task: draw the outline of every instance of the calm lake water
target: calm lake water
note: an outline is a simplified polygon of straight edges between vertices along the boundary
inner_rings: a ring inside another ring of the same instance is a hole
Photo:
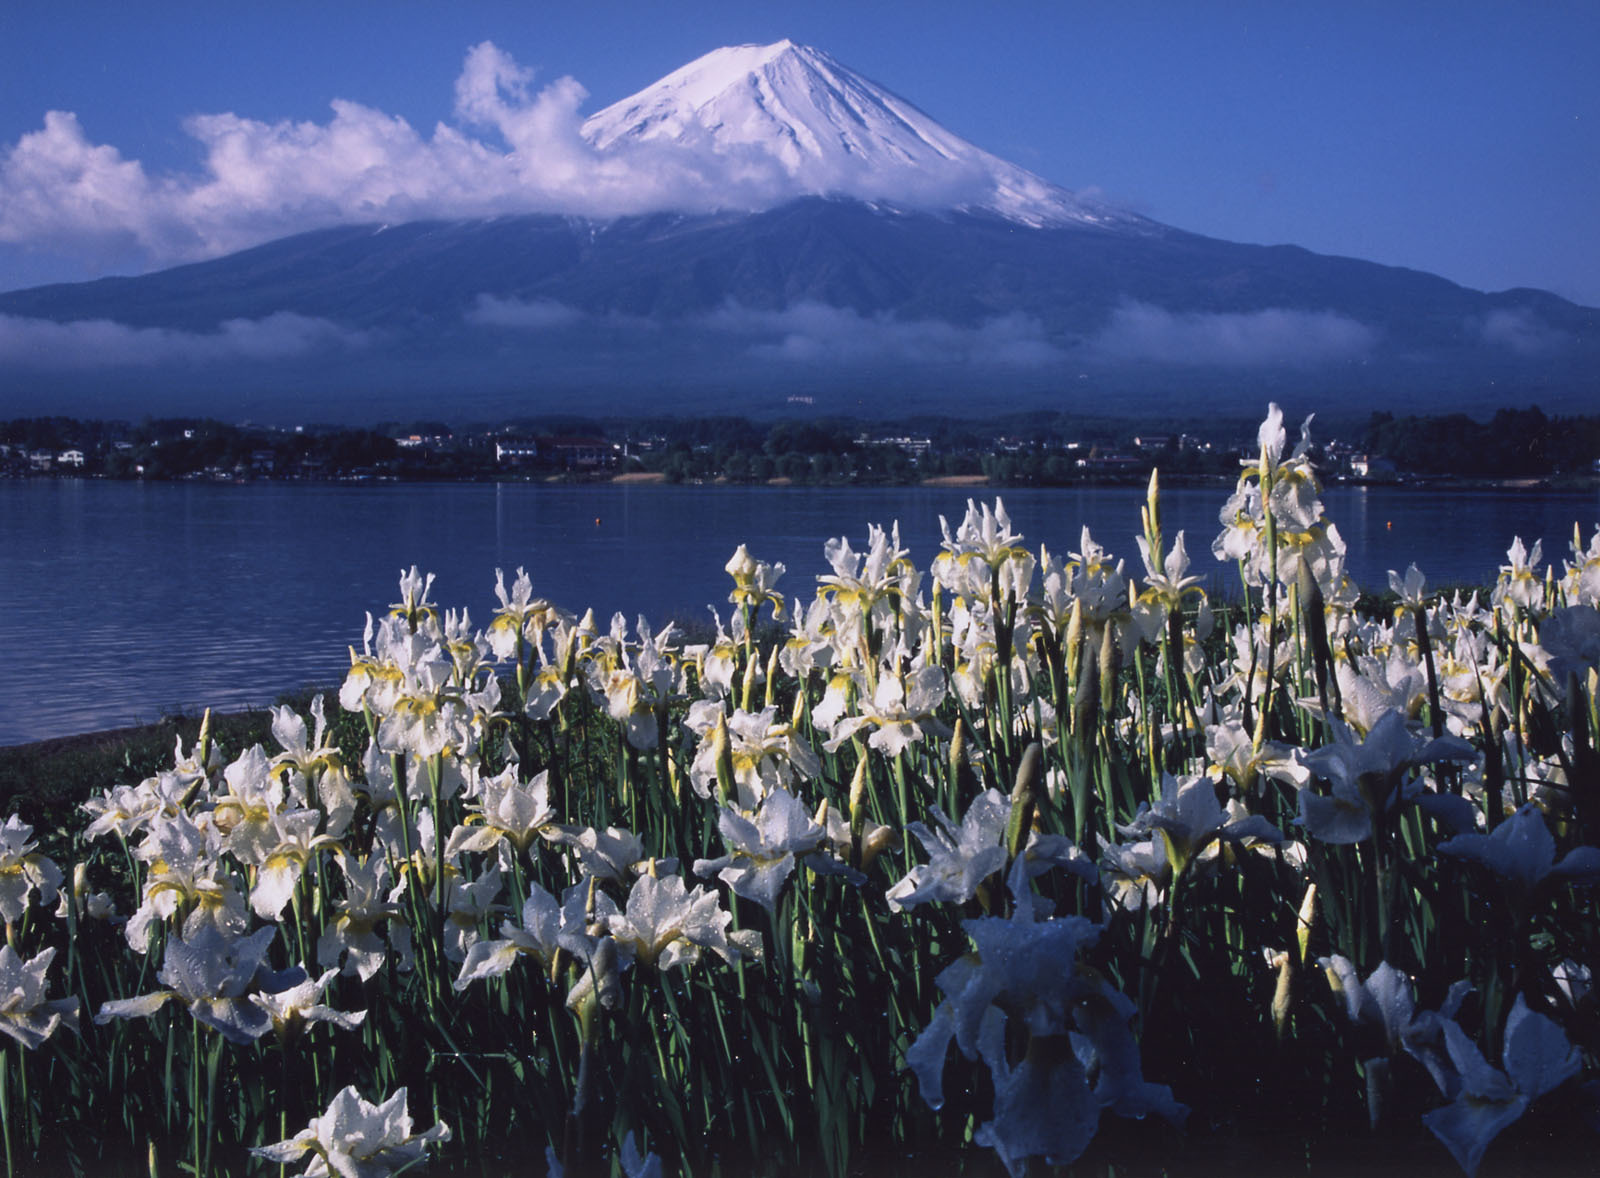
[[[268,702],[281,690],[340,681],[366,617],[395,601],[398,572],[414,563],[437,574],[433,598],[444,607],[467,607],[482,626],[494,610],[494,569],[528,568],[537,593],[579,613],[592,605],[603,626],[613,611],[650,618],[705,617],[708,602],[725,611],[729,585],[723,566],[740,541],[759,559],[788,565],[780,590],[810,597],[829,536],[846,535],[863,548],[868,524],[900,522],[903,541],[923,568],[939,550],[939,515],[960,520],[969,488],[846,489],[480,484],[347,486],[154,484],[64,480],[0,481],[0,745],[150,720],[175,709],[232,708]],[[1415,560],[1434,583],[1491,581],[1513,536],[1544,540],[1546,557],[1560,563],[1576,520],[1588,536],[1600,518],[1600,496],[1332,487],[1324,501],[1350,546],[1353,574],[1364,584],[1384,586],[1387,572]],[[1081,526],[1137,570],[1140,488],[1007,490],[1003,501],[1027,544],[1065,553],[1077,548]],[[1209,556],[1224,495],[1219,488],[1172,488],[1162,494],[1166,533],[1184,529],[1196,569],[1229,574]]]

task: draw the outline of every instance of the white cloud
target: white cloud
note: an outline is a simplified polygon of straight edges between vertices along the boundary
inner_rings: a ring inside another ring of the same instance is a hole
[[[703,325],[715,331],[751,338],[746,350],[759,358],[802,364],[833,365],[890,361],[911,364],[1036,368],[1055,363],[1065,358],[1036,319],[1018,312],[992,318],[972,328],[937,320],[906,320],[890,314],[867,314],[807,301],[780,311],[765,311],[730,305],[701,318]]]
[[[566,329],[579,329],[592,339],[619,340],[642,335],[655,335],[675,321],[658,319],[614,310],[592,312],[549,298],[520,299],[514,296],[501,297],[482,291],[462,316],[463,322],[471,327],[502,329],[513,332],[548,333]]]
[[[730,338],[743,356],[765,363],[814,366],[823,369],[878,364],[1036,368],[1060,362],[1064,354],[1049,340],[1041,323],[1029,316],[1014,312],[968,327],[932,319],[912,320],[885,313],[869,315],[808,300],[781,310],[760,310],[730,303],[712,312],[667,319],[651,319],[617,312],[589,313],[555,300],[503,298],[482,292],[462,318],[471,326],[539,333],[575,328],[604,334],[614,342],[645,333],[669,332],[691,344],[708,334],[717,350],[726,352]]]
[[[0,241],[34,243],[66,241],[92,248],[116,248],[132,241],[150,246],[165,235],[151,221],[172,194],[151,182],[138,162],[124,159],[114,147],[89,144],[74,114],[52,111],[46,114],[42,130],[25,135],[0,160]]]
[[[1232,367],[1301,366],[1358,359],[1369,353],[1379,338],[1375,330],[1355,320],[1330,311],[1303,311],[1275,308],[1251,312],[1175,312],[1145,303],[1128,303],[1116,309],[1108,325],[1089,342],[1094,353],[1107,358],[1171,364]]]
[[[347,330],[324,320],[282,311],[257,320],[237,319],[223,322],[215,332],[198,333],[160,328],[138,328],[110,320],[92,320],[63,323],[0,314],[0,363],[47,369],[77,369],[150,366],[175,362],[200,365],[238,360],[271,361],[290,359],[322,350],[365,346],[370,340],[368,333]]]
[[[473,307],[464,314],[465,321],[472,325],[518,329],[547,330],[570,326],[580,321],[584,315],[579,310],[554,300],[540,299],[525,301],[514,298],[503,299],[483,292],[478,297]]]
[[[1566,334],[1552,327],[1533,311],[1527,308],[1496,309],[1488,313],[1477,326],[1482,338],[1487,342],[1524,356],[1548,355],[1561,350],[1569,340]]]
[[[581,137],[584,88],[566,76],[534,91],[531,74],[488,41],[469,50],[455,88],[455,125],[440,123],[424,135],[404,119],[354,102],[334,100],[328,122],[264,122],[229,113],[194,116],[183,127],[204,149],[200,172],[154,175],[110,145],[92,143],[72,112],[49,111],[41,128],[0,149],[0,241],[86,259],[133,253],[150,266],[216,256],[294,232],[337,224],[540,212],[607,217],[661,210],[760,209],[799,193],[799,185],[776,160],[757,151],[707,155],[658,141],[632,142],[597,151]]]

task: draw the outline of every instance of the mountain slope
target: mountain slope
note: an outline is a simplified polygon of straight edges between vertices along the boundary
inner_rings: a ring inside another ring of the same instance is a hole
[[[732,304],[763,311],[813,301],[858,312],[970,324],[998,315],[1026,312],[1060,331],[1091,332],[1128,302],[1150,303],[1178,313],[1251,313],[1271,308],[1330,312],[1385,326],[1400,341],[1445,343],[1459,336],[1469,318],[1503,308],[1525,308],[1564,330],[1586,331],[1596,314],[1539,291],[1484,295],[1422,272],[1312,253],[1297,247],[1239,245],[1173,230],[1130,236],[1065,228],[1023,229],[993,216],[887,212],[851,201],[809,199],[755,215],[649,216],[599,223],[545,216],[329,229],[292,237],[215,260],[132,278],[115,278],[0,294],[0,313],[59,320],[110,319],[136,326],[205,330],[225,321],[288,311],[367,328],[412,319],[459,319],[482,297],[553,300],[586,312],[682,319]]]

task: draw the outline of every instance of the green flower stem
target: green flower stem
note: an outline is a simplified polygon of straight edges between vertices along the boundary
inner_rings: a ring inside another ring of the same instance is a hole
[[[13,1146],[10,1070],[8,1058],[0,1057],[0,1136],[3,1136],[7,1178],[14,1178],[17,1172],[14,1159]]]
[[[895,794],[897,809],[895,827],[903,830],[906,824],[913,819],[908,801],[908,792],[904,760],[903,754],[897,754],[890,759],[891,771],[895,786]],[[910,870],[913,864],[913,854],[911,846],[911,839],[902,839],[903,866],[906,871]]]
[[[742,1007],[747,999],[745,968],[745,962],[742,955],[734,960],[734,968],[740,1002]],[[728,898],[729,910],[732,918],[730,924],[732,930],[737,931],[741,929],[739,897],[730,894]]]
[[[434,941],[435,954],[430,972],[430,983],[438,991],[441,1006],[448,1001],[447,960],[445,953],[445,926],[448,919],[448,890],[445,868],[445,847],[450,828],[442,808],[441,787],[443,768],[443,752],[430,756],[427,763],[434,825],[435,857],[435,897],[436,903],[431,930]]]
[[[191,1017],[189,1076],[190,1084],[189,1098],[191,1127],[191,1152],[192,1172],[195,1178],[205,1178],[206,1172],[201,1142],[202,1107],[201,1096],[200,1023]]]
[[[164,1093],[165,1129],[168,1136],[172,1135],[174,1127],[174,1119],[179,1102],[176,1098],[175,1053],[176,1030],[171,1012],[163,1012],[166,1024],[164,1063]]]
[[[200,1173],[205,1174],[211,1173],[213,1148],[216,1136],[217,1115],[216,1110],[218,1082],[225,1042],[219,1034],[213,1033],[207,1059],[206,1076],[204,1161]]]
[[[1145,757],[1148,768],[1148,774],[1153,783],[1161,780],[1162,768],[1158,746],[1157,724],[1152,720],[1152,704],[1148,696],[1144,660],[1136,650],[1133,660],[1135,666],[1139,714],[1138,726],[1142,741],[1141,754]]]

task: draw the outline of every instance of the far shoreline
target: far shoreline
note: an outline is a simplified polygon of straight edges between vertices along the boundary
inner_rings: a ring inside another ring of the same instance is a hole
[[[811,481],[781,476],[764,479],[731,479],[726,476],[674,479],[660,471],[633,471],[616,474],[553,474],[512,477],[402,478],[391,476],[322,477],[230,477],[124,478],[95,474],[48,474],[0,475],[0,484],[93,483],[235,487],[264,486],[352,487],[470,485],[518,485],[651,487],[824,489],[987,488],[996,492],[1015,490],[1065,490],[1146,487],[1151,472],[1159,472],[1162,487],[1232,487],[1234,479],[1217,475],[1162,471],[1156,463],[1140,475],[1100,475],[1069,481],[1023,481],[992,478],[982,474],[943,475],[904,481]],[[1323,490],[1342,488],[1375,488],[1409,492],[1489,492],[1509,494],[1590,494],[1600,491],[1600,473],[1543,477],[1478,478],[1458,476],[1415,476],[1397,479],[1330,478],[1322,482]]]
[[[775,479],[764,479],[753,482],[736,482],[732,479],[683,480],[674,484],[662,471],[630,471],[607,479],[598,479],[594,482],[609,482],[616,487],[713,487],[801,487],[862,487],[863,483],[798,483],[781,475]],[[942,474],[932,478],[904,483],[882,483],[883,487],[990,487],[989,474]],[[1058,483],[1063,487],[1082,487],[1083,483]],[[582,483],[582,478],[570,481]]]

